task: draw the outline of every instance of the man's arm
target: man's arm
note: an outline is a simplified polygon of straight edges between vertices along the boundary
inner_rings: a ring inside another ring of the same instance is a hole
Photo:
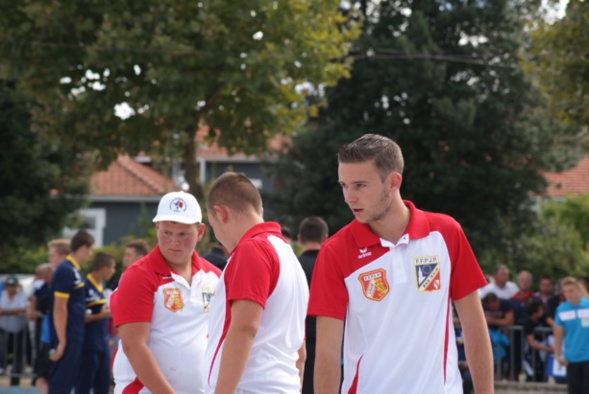
[[[63,355],[67,343],[66,330],[68,315],[67,307],[69,299],[69,295],[64,295],[61,293],[56,293],[54,297],[53,316],[53,322],[55,329],[58,342],[57,348],[56,348],[54,353],[49,356],[52,361],[58,361]]]
[[[306,344],[304,340],[303,343],[301,347],[298,351],[298,356],[299,356],[296,363],[297,369],[299,370],[299,374],[301,383],[301,387],[303,383],[305,364],[305,363],[307,355],[306,350]]]
[[[314,392],[317,394],[333,394],[339,392],[341,377],[341,352],[344,324],[342,320],[324,316],[317,316],[316,322],[317,326],[316,341],[316,350],[314,376]]]
[[[493,372],[493,359],[491,345],[487,325],[477,290],[468,295],[454,302],[462,326],[466,356],[474,385],[474,391],[478,394],[494,393]]]
[[[553,329],[554,341],[554,356],[560,365],[566,366],[568,363],[565,358],[561,355],[563,335],[564,335],[564,327],[555,325]]]
[[[174,390],[167,381],[162,373],[152,352],[149,348],[147,344],[151,327],[151,323],[141,322],[136,323],[130,323],[119,326],[119,333],[123,350],[141,383],[153,393],[173,394]]]
[[[89,323],[98,320],[104,319],[110,317],[110,309],[107,305],[103,305],[103,306],[100,312],[96,314],[86,314],[85,317],[85,323]]]
[[[540,343],[535,340],[534,335],[533,333],[531,334],[526,335],[527,342],[530,347],[537,350],[549,352],[553,352],[553,348],[549,346]]]
[[[259,325],[263,311],[263,307],[259,304],[253,301],[245,299],[231,302],[231,320],[224,343],[222,352],[218,377],[215,392],[217,394],[235,393],[250,354]]]

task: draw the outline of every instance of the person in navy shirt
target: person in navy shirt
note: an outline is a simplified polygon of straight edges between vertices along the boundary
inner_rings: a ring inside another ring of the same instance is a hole
[[[587,293],[578,280],[572,277],[567,277],[560,282],[566,301],[559,305],[556,311],[554,331],[554,351],[556,360],[567,367],[568,394],[584,394],[589,393],[589,301]],[[563,338],[564,336],[564,358],[561,353]]]
[[[90,259],[94,242],[93,236],[84,230],[79,230],[70,241],[71,254],[56,268],[53,274],[50,286],[51,299],[50,304],[50,340],[51,344],[50,359],[53,363],[49,375],[49,394],[60,394],[69,393],[75,384],[82,353],[82,344],[84,336],[84,324],[86,306],[85,302],[84,281],[79,267]]]
[[[95,394],[108,394],[110,385],[110,354],[108,344],[108,319],[110,315],[110,311],[105,293],[105,284],[114,274],[116,261],[112,255],[100,251],[93,259],[91,271],[87,276],[84,287],[86,307],[84,341],[79,378],[76,388],[76,394],[89,394],[92,389]]]

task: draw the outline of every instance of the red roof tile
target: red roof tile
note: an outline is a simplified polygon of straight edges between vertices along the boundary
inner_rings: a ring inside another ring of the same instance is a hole
[[[160,196],[168,191],[179,190],[172,181],[153,169],[136,162],[128,156],[120,155],[117,160],[110,165],[106,171],[97,172],[92,176],[91,185],[92,190],[91,194],[97,196]]]
[[[589,157],[583,159],[573,168],[561,173],[545,173],[544,175],[549,185],[545,194],[550,197],[563,197],[569,195],[575,196],[582,193],[589,193]]]

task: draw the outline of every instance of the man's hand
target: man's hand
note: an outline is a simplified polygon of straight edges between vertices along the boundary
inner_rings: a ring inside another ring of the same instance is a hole
[[[66,344],[63,342],[59,342],[58,346],[50,352],[49,360],[54,361],[54,362],[57,361],[62,358],[65,351]]]
[[[567,366],[568,364],[568,362],[562,356],[558,355],[555,355],[556,359],[561,366]]]

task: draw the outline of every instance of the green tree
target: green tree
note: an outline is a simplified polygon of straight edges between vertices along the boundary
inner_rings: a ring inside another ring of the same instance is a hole
[[[15,84],[0,80],[0,138],[2,142],[3,152],[0,158],[0,222],[0,253],[3,257],[2,271],[17,271],[21,266],[20,258],[27,249],[34,248],[44,243],[49,236],[57,234],[64,226],[68,215],[80,207],[87,189],[84,167],[79,164],[75,152],[65,150],[53,141],[46,140],[33,131],[31,113],[38,109],[33,103],[31,99],[15,89]]]
[[[550,103],[552,112],[566,123],[585,129],[589,123],[589,59],[586,54],[589,47],[589,7],[586,1],[580,0],[569,0],[565,16],[555,21],[547,20],[538,20],[531,34],[533,40],[529,52],[531,56],[526,65],[536,76]]]
[[[304,119],[308,108],[304,105],[309,86],[332,85],[340,78],[348,75],[351,62],[346,56],[350,43],[359,33],[358,25],[352,17],[344,16],[338,9],[339,0],[312,2],[297,0],[235,2],[226,0],[198,1],[100,1],[72,3],[55,0],[6,3],[0,15],[0,50],[5,73],[18,76],[24,89],[32,93],[46,105],[41,115],[55,134],[65,141],[75,141],[77,151],[98,150],[97,163],[104,168],[123,150],[132,154],[152,148],[156,140],[160,147],[170,141],[181,145],[187,181],[192,192],[201,197],[203,188],[198,184],[194,132],[204,124],[210,126],[209,138],[232,152],[236,150],[252,153],[265,149],[267,140],[279,132],[287,134]],[[115,112],[119,105],[126,105],[132,115],[122,120]]]
[[[538,1],[403,1],[383,1],[366,7],[364,32],[354,49],[356,57],[351,78],[340,81],[336,87],[327,91],[328,107],[320,112],[319,118],[293,138],[293,148],[279,160],[275,174],[282,187],[272,206],[278,219],[292,225],[307,215],[324,215],[334,232],[353,217],[342,199],[337,180],[336,152],[339,146],[369,132],[387,135],[397,141],[403,149],[406,162],[402,194],[422,209],[450,214],[462,224],[477,254],[481,258],[489,251],[497,251],[501,263],[511,263],[513,257],[510,252],[517,240],[506,235],[503,228],[508,224],[515,234],[525,234],[536,215],[531,209],[530,194],[543,192],[546,183],[538,170],[572,165],[579,155],[574,136],[557,122],[543,116],[543,101],[523,71],[517,55],[525,42],[524,22],[538,7]]]

